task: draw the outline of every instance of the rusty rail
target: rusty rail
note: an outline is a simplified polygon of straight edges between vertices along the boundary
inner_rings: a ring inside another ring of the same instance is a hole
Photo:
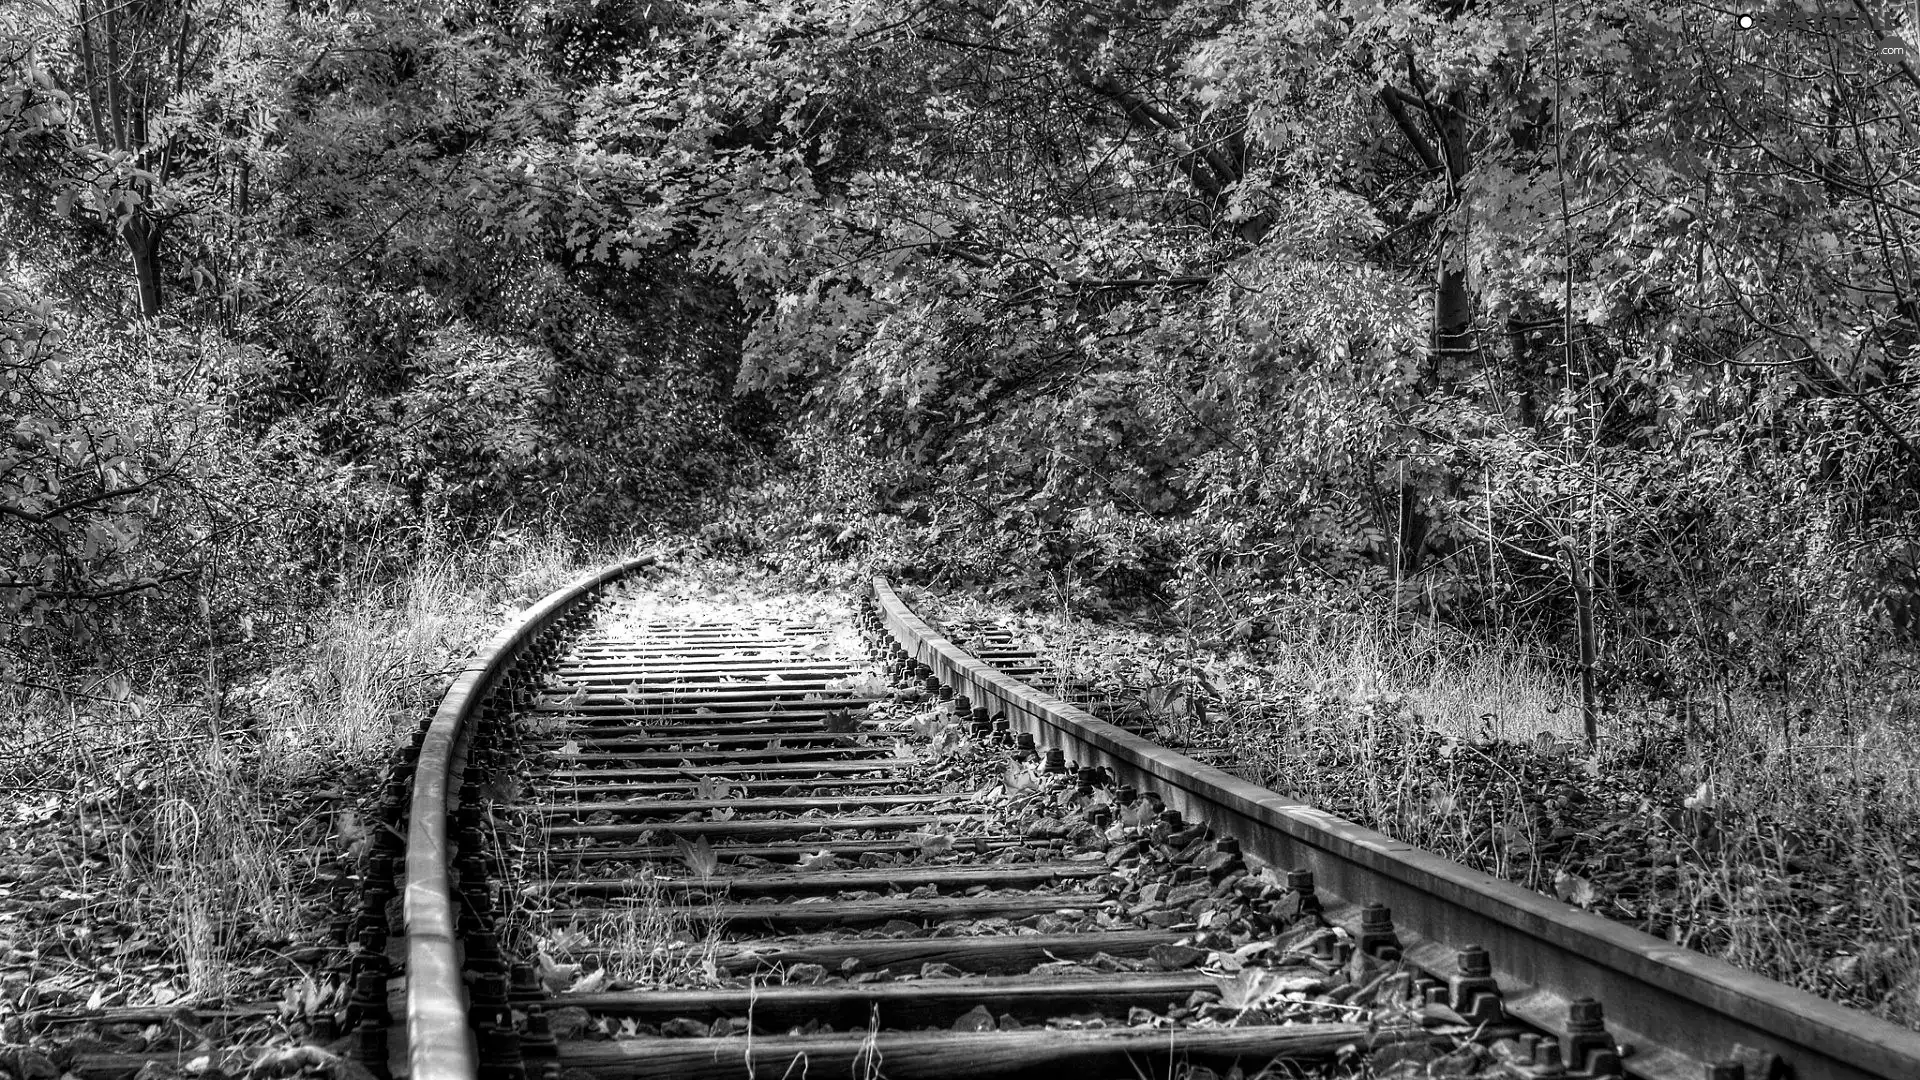
[[[1276,793],[1138,737],[996,670],[948,641],[910,610],[884,577],[872,583],[886,631],[914,658],[978,707],[1005,714],[1014,728],[1086,766],[1106,766],[1119,781],[1160,791],[1168,805],[1240,838],[1248,853],[1278,867],[1310,869],[1329,901],[1328,914],[1350,927],[1359,925],[1360,899],[1387,902],[1409,959],[1439,977],[1454,975],[1456,948],[1475,943],[1490,950],[1509,1013],[1563,1037],[1569,1030],[1569,1004],[1584,997],[1604,1001],[1611,1038],[1634,1049],[1624,1063],[1629,1074],[1649,1080],[1698,1080],[1716,1062],[1776,1055],[1794,1080],[1910,1080],[1920,1076],[1920,1035],[1474,871]]]
[[[469,721],[513,664],[543,632],[557,624],[601,587],[655,564],[656,557],[648,554],[602,567],[543,598],[498,634],[470,660],[443,697],[422,742],[407,823],[404,904],[406,939],[406,1056],[414,1080],[471,1080],[478,1075],[477,1052],[469,1026],[452,886],[448,816],[458,806],[465,738]]]

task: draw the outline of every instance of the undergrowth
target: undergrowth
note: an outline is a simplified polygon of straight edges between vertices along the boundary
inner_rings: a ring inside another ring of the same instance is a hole
[[[1577,679],[1507,640],[1482,640],[1439,625],[1404,626],[1350,615],[1291,619],[1284,632],[1252,642],[1171,625],[1098,624],[1056,613],[1018,615],[962,597],[915,593],[914,602],[952,627],[977,622],[1010,626],[1055,663],[1054,687],[1087,699],[1095,712],[1127,722],[1264,785],[1419,846],[1752,971],[1920,1028],[1920,688],[1914,667],[1889,663],[1873,682],[1856,681],[1843,701],[1836,689],[1732,687],[1692,711],[1643,700],[1615,702],[1590,749],[1581,741]]]
[[[7,955],[0,1019],[38,1007],[168,1004],[275,995],[276,982],[321,971],[340,949],[325,933],[329,885],[342,881],[372,838],[371,786],[389,750],[429,710],[464,658],[513,612],[578,573],[586,561],[562,542],[503,534],[485,547],[425,554],[399,576],[346,575],[326,603],[298,618],[256,671],[231,672],[216,693],[160,678],[142,686],[117,673],[82,687],[12,685],[0,690],[0,789],[7,793],[0,868],[18,885],[0,913],[19,928],[17,951]]]

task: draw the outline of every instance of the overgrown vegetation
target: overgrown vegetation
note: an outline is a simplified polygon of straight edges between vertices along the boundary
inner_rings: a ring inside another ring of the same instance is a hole
[[[258,671],[226,688],[216,709],[165,680],[130,678],[122,671],[82,688],[14,684],[0,703],[0,789],[6,792],[0,874],[11,896],[9,949],[0,960],[6,1041],[21,1041],[20,1015],[39,1009],[170,1006],[177,1001],[274,1000],[304,975],[311,988],[287,993],[288,1008],[262,1025],[302,1020],[345,987],[347,951],[332,932],[335,887],[347,888],[377,828],[374,784],[397,738],[424,717],[471,649],[496,631],[503,618],[580,572],[576,554],[549,543],[503,536],[489,549],[436,553],[399,578],[351,574],[303,621],[300,637],[263,656]],[[157,1039],[181,1039],[188,1050],[209,1033],[170,1029]]]
[[[1100,714],[1274,789],[1463,863],[1776,979],[1910,1025],[1920,1024],[1920,964],[1912,917],[1920,898],[1920,701],[1914,668],[1886,669],[1871,698],[1784,717],[1782,694],[1744,695],[1726,706],[1731,724],[1683,728],[1645,699],[1610,714],[1595,747],[1582,741],[1578,680],[1540,656],[1438,626],[1397,630],[1381,615],[1294,612],[1289,626],[1254,645],[1181,625],[1119,626],[1051,615],[1016,615],[969,598],[922,593],[916,601],[963,635],[969,625],[1007,627],[1055,666],[1047,684]],[[1848,730],[1817,716],[1861,716]]]
[[[437,553],[521,532],[605,545],[657,527],[691,530],[708,549],[788,560],[848,560],[1091,613],[1149,610],[1201,636],[1265,647],[1353,619],[1390,654],[1427,641],[1493,642],[1567,686],[1574,736],[1641,728],[1703,760],[1766,760],[1785,810],[1828,768],[1862,792],[1915,726],[1906,680],[1920,598],[1920,278],[1911,231],[1920,208],[1920,60],[1886,42],[1920,38],[1910,5],[1770,0],[1746,27],[1726,10],[1634,0],[1147,0],[1143,3],[699,0],[284,4],[253,0],[36,0],[0,14],[0,678],[55,729],[73,718],[35,693],[195,702],[154,730],[187,757],[272,750],[244,725],[251,688],[325,630],[348,574],[404,582]]]

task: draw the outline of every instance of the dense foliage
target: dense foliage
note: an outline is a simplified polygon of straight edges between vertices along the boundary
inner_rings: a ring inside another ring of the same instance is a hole
[[[0,15],[0,202],[13,445],[0,473],[11,626],[102,624],[99,605],[138,596],[218,639],[221,608],[415,538],[540,519],[583,537],[699,515],[702,495],[740,484],[705,534],[715,542],[860,553],[954,578],[1045,588],[1089,606],[1152,601],[1249,638],[1283,631],[1282,606],[1360,607],[1520,633],[1558,646],[1587,676],[1592,703],[1629,686],[1686,699],[1734,680],[1810,685],[1844,677],[1917,622],[1920,282],[1911,233],[1920,214],[1920,73],[1889,37],[1920,35],[1901,5],[1760,2],[1750,26],[1715,8],[1621,0],[1005,0],[721,0],[282,4],[265,0],[43,0]]]

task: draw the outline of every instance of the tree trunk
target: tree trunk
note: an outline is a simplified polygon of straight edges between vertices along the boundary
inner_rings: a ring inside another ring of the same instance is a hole
[[[1452,207],[1437,250],[1436,267],[1433,347],[1440,363],[1472,360],[1478,348],[1473,329],[1474,304],[1467,273],[1467,215],[1463,187],[1472,167],[1464,119],[1470,104],[1463,93],[1455,91],[1447,95],[1444,108],[1436,108],[1432,116],[1447,177]]]
[[[143,211],[135,210],[121,227],[121,235],[127,246],[136,279],[140,316],[144,319],[152,319],[158,315],[163,301],[159,256],[165,225],[155,223]]]
[[[1433,523],[1431,518],[1421,511],[1418,501],[1418,491],[1415,485],[1409,484],[1402,479],[1399,490],[1399,530],[1397,539],[1398,575],[1408,577],[1416,574],[1423,568],[1426,543]],[[1401,470],[1404,478],[1404,461]]]
[[[1598,702],[1596,680],[1598,651],[1588,550],[1569,543],[1566,550],[1569,573],[1574,589],[1578,640],[1582,730],[1587,748],[1591,751],[1597,744]]]
[[[1448,233],[1437,260],[1434,326],[1434,345],[1437,355],[1446,359],[1457,360],[1470,356],[1477,351],[1472,322],[1474,307],[1462,254],[1454,250],[1459,243],[1458,237]]]

